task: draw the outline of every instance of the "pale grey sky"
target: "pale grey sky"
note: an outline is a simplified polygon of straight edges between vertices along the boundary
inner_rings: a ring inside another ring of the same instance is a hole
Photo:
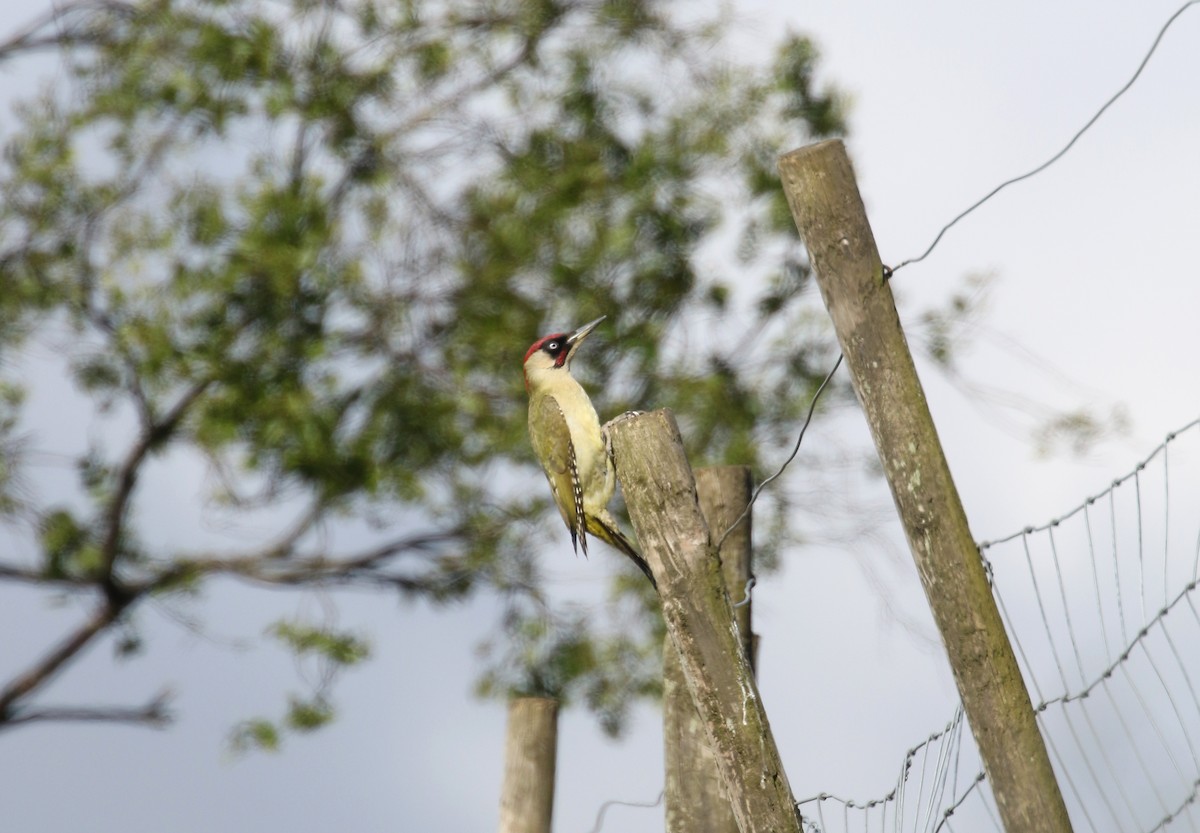
[[[1124,403],[1133,422],[1129,438],[1097,448],[1086,460],[1037,460],[1027,438],[998,424],[996,406],[978,406],[925,367],[927,392],[977,539],[993,538],[1055,516],[1100,489],[1197,412],[1200,206],[1200,7],[1178,20],[1138,83],[1057,166],[1003,193],[950,232],[927,261],[898,272],[893,285],[910,311],[942,301],[969,272],[995,273],[986,327],[964,363],[966,377],[1058,405]],[[338,595],[339,623],[372,633],[376,656],[364,668],[347,674],[337,689],[338,723],[310,738],[290,742],[281,755],[230,760],[223,752],[223,734],[240,717],[276,713],[296,676],[287,656],[267,647],[232,652],[165,625],[151,631],[147,656],[115,668],[106,649],[94,651],[58,683],[62,698],[137,702],[168,683],[176,692],[177,724],[167,732],[75,726],[24,729],[0,735],[0,825],[6,831],[357,831],[484,831],[496,827],[504,726],[502,704],[473,699],[474,648],[497,617],[485,601],[441,612],[362,594]],[[733,9],[748,21],[738,43],[753,51],[786,25],[813,36],[823,51],[822,75],[853,96],[851,150],[883,260],[893,264],[920,253],[946,221],[997,184],[1040,163],[1060,147],[1130,75],[1179,0],[981,4],[880,2],[734,2]],[[762,694],[797,798],[825,791],[867,800],[889,790],[905,750],[947,721],[957,699],[942,653],[885,615],[880,594],[932,636],[926,606],[896,524],[883,530],[903,558],[877,568],[884,587],[872,586],[859,559],[889,556],[816,546],[788,555],[785,568],[755,591]],[[653,800],[662,786],[659,714],[642,707],[623,742],[608,741],[584,712],[568,712],[561,725],[555,830],[589,831],[604,800]],[[321,603],[220,584],[194,607],[216,635],[254,636],[278,616]],[[0,586],[0,670],[14,667],[75,612]],[[661,810],[611,808],[604,830],[637,833],[662,830]],[[593,582],[604,561],[563,558],[551,573],[566,593]],[[860,416],[848,412],[837,425],[818,421],[805,442],[819,444],[825,431],[850,444],[868,442]],[[1013,339],[1062,371],[1074,388],[1021,360],[1004,339]],[[165,489],[154,505],[166,515],[188,492]],[[27,4],[5,1],[3,20],[22,20]],[[68,413],[50,392],[45,412]],[[829,493],[831,504],[864,498]],[[802,479],[803,454],[789,476]],[[887,500],[882,482],[869,499]]]

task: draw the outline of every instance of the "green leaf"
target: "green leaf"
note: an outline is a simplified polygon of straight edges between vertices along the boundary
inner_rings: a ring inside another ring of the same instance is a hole
[[[239,724],[232,733],[230,740],[230,744],[232,751],[239,754],[254,750],[273,752],[279,751],[281,738],[277,726],[271,722],[264,719],[253,719]]]
[[[277,622],[267,630],[273,636],[283,642],[299,656],[315,655],[342,666],[347,666],[356,664],[369,656],[369,645],[361,638],[351,633],[339,633],[328,629],[308,626],[297,622]]]
[[[297,731],[308,732],[319,728],[332,721],[334,714],[332,707],[323,698],[317,697],[309,700],[290,699],[286,721],[288,726]]]
[[[428,529],[437,541],[332,578],[445,604],[490,589],[524,611],[503,628],[488,688],[562,693],[617,731],[629,701],[651,695],[661,622],[647,614],[606,624],[551,610],[554,627],[537,627],[531,609],[548,603],[537,557],[547,531],[559,524],[529,450],[520,357],[537,335],[610,316],[575,362],[602,415],[670,403],[684,425],[694,459],[759,464],[774,453],[812,389],[820,326],[813,323],[803,256],[773,169],[778,150],[840,128],[842,98],[820,82],[818,54],[809,40],[788,37],[770,68],[740,63],[728,49],[726,20],[647,0],[518,0],[500,5],[295,1],[278,15],[249,0],[172,0],[134,6],[103,4],[89,12],[86,39],[51,26],[35,33],[70,71],[7,118],[0,181],[0,349],[6,357],[29,341],[66,360],[78,396],[71,415],[77,440],[49,453],[69,455],[83,487],[51,503],[18,501],[20,404],[0,409],[0,514],[19,508],[40,519],[38,544],[46,577],[91,580],[100,573],[98,540],[115,521],[119,577],[164,596],[201,588],[208,559],[241,559],[242,547],[196,554],[185,540],[140,546],[148,466],[201,458],[205,475],[178,486],[218,505],[223,521],[272,518],[309,506],[313,525],[296,536],[293,555],[245,570],[324,565],[294,579],[300,587],[329,580],[339,530],[347,517],[390,539]],[[365,636],[288,620],[270,634],[323,673],[359,663],[370,654]],[[277,749],[283,733],[322,726],[332,715],[328,691],[298,699],[278,721],[252,720],[238,729],[241,745]],[[645,604],[628,583],[617,581],[623,598]]]

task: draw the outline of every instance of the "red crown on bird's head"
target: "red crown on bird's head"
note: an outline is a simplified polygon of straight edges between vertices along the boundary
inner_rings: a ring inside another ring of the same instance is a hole
[[[527,361],[530,356],[535,352],[542,349],[546,343],[555,340],[565,341],[569,334],[565,333],[553,333],[540,338],[531,345],[526,352],[523,361]]]

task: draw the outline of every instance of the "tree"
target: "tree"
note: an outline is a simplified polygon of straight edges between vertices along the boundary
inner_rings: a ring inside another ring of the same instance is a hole
[[[516,637],[484,684],[561,696],[580,691],[618,728],[624,692],[653,690],[638,666],[662,639],[652,614],[638,632],[601,633],[556,608],[543,590],[536,558],[543,531],[558,530],[528,448],[518,363],[523,346],[541,332],[607,314],[618,349],[593,351],[590,365],[602,412],[669,402],[681,418],[696,463],[749,463],[761,475],[822,377],[829,348],[810,312],[807,269],[773,172],[776,150],[843,130],[839,98],[814,84],[815,50],[806,38],[785,38],[771,67],[735,66],[721,52],[723,20],[695,20],[669,3],[644,0],[505,0],[473,3],[255,2],[248,0],[80,0],[59,7],[0,43],[3,66],[49,51],[67,79],[19,105],[7,129],[0,192],[0,511],[19,548],[0,555],[0,579],[87,599],[90,612],[29,667],[12,671],[0,690],[0,727],[65,717],[151,722],[166,718],[160,699],[136,708],[46,707],[38,692],[102,633],[121,632],[123,648],[134,653],[146,602],[195,593],[218,574],[280,587],[363,585],[444,602],[487,589],[510,600],[505,630]],[[152,466],[201,459],[211,480],[209,512],[269,518],[272,534],[232,552],[148,545],[139,533],[139,486]],[[50,346],[85,406],[77,420],[88,446],[70,455],[75,481],[41,497],[43,451],[23,405],[37,364],[29,345]],[[362,660],[367,648],[356,636],[289,621],[273,632],[296,651],[339,667]],[[290,707],[289,725],[312,729],[332,715],[325,686]],[[243,740],[273,746],[278,727],[262,721],[244,726]],[[790,533],[785,495],[774,498],[775,541]]]

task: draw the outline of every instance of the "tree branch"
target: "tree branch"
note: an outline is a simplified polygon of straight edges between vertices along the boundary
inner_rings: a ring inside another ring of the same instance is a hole
[[[124,606],[115,605],[110,601],[99,606],[90,618],[28,670],[9,683],[0,693],[0,725],[14,719],[14,705],[49,681],[63,666],[71,660],[96,636],[119,618]]]
[[[90,577],[65,575],[49,575],[43,570],[36,568],[0,563],[0,580],[4,580],[46,586],[56,586],[66,589],[95,589],[96,585],[95,580]]]
[[[0,62],[22,53],[67,46],[99,44],[103,42],[98,32],[88,25],[94,15],[109,14],[114,16],[133,17],[137,11],[134,5],[116,0],[82,0],[78,2],[55,7],[52,11],[35,19],[24,28],[0,44]],[[70,18],[80,18],[76,22]]]
[[[351,555],[338,557],[318,555],[296,559],[281,559],[274,546],[258,553],[230,558],[197,557],[180,560],[161,574],[131,588],[137,594],[165,589],[185,579],[196,576],[229,575],[268,585],[287,586],[336,583],[350,583],[363,580],[402,586],[414,580],[381,571],[395,557],[404,554],[427,552],[442,544],[460,539],[466,534],[462,529],[428,533],[396,539]]]
[[[142,707],[100,706],[49,706],[19,710],[6,720],[0,721],[0,731],[36,722],[73,722],[114,723],[140,725],[152,728],[165,728],[173,719],[168,707],[171,696],[170,691],[162,691]]]
[[[278,543],[258,553],[231,558],[195,558],[178,561],[144,581],[124,583],[117,594],[112,591],[110,582],[99,580],[49,578],[32,569],[0,564],[0,578],[35,584],[57,584],[79,589],[102,589],[106,597],[89,618],[57,646],[0,691],[0,728],[38,720],[137,722],[157,725],[167,722],[165,693],[141,709],[85,707],[47,707],[34,710],[20,710],[20,702],[46,684],[89,643],[116,622],[126,608],[154,593],[168,589],[195,576],[229,575],[268,585],[285,586],[338,583],[347,584],[363,581],[410,591],[444,590],[459,579],[453,575],[443,582],[382,572],[384,567],[398,555],[430,551],[441,544],[460,539],[466,534],[461,527],[395,539],[344,557],[313,556],[300,559],[278,558]]]
[[[210,384],[211,380],[203,380],[194,384],[159,421],[145,425],[137,443],[130,451],[120,470],[117,488],[106,513],[104,528],[105,532],[100,552],[102,562],[101,583],[110,597],[110,602],[116,603],[115,597],[122,595],[116,584],[113,574],[126,512],[140,468],[149,453],[173,433],[190,408]]]

